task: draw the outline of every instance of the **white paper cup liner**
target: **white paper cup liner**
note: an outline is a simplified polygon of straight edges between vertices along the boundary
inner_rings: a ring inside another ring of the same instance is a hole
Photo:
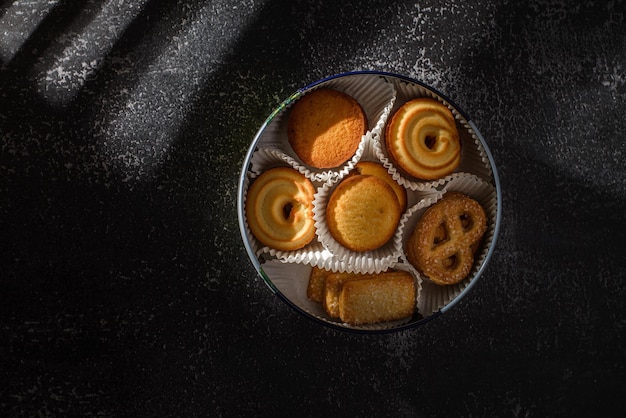
[[[321,321],[346,328],[360,330],[383,330],[395,328],[411,321],[412,317],[404,318],[400,320],[383,322],[374,324],[352,325],[342,323],[340,319],[328,316],[324,309],[322,304],[309,299],[307,295],[307,287],[312,268],[310,265],[285,263],[277,260],[273,260],[263,263],[261,267],[274,286],[280,293],[294,304],[301,310]],[[407,271],[415,277],[416,297],[418,301],[422,290],[422,280],[415,276],[414,270],[409,270],[406,265],[398,264],[391,267],[395,269]]]
[[[366,141],[365,137],[360,143],[356,153],[351,161],[347,165],[336,171],[324,171],[314,172],[309,167],[302,164],[294,158],[283,151],[273,148],[259,148],[253,155],[251,159],[251,171],[259,174],[265,169],[267,161],[272,161],[276,164],[282,166],[289,166],[303,175],[315,183],[325,183],[339,177],[345,176],[349,171],[358,161],[361,157]],[[367,136],[372,135],[368,132]]]
[[[285,162],[312,180],[323,182],[338,176],[345,175],[360,159],[364,151],[365,142],[374,134],[378,134],[383,127],[395,100],[395,91],[392,85],[376,77],[345,76],[347,77],[332,78],[313,87],[304,94],[322,87],[329,88],[346,93],[358,101],[367,116],[368,122],[368,131],[362,136],[361,141],[354,155],[341,166],[331,169],[318,169],[304,164],[290,146],[287,133],[287,124],[290,110],[292,106],[302,95],[298,93],[291,96],[271,118],[259,136],[258,148],[275,150]]]
[[[475,255],[472,270],[464,280],[454,285],[443,286],[435,284],[426,277],[422,276],[415,268],[411,269],[423,280],[422,291],[418,300],[418,309],[425,316],[429,316],[438,311],[457,297],[472,281],[486,257],[494,235],[497,206],[496,190],[491,184],[472,174],[464,173],[455,173],[445,178],[445,185],[440,194],[434,198],[426,199],[410,209],[401,220],[401,229],[398,233],[401,237],[401,244],[402,248],[401,257],[402,262],[412,267],[411,263],[407,260],[405,250],[407,242],[416,226],[418,221],[427,209],[443,197],[445,193],[454,191],[464,193],[479,202],[486,212],[487,218],[487,229],[482,239],[480,247]]]
[[[438,101],[450,109],[456,120],[461,142],[461,162],[454,172],[472,172],[486,180],[490,179],[492,174],[488,158],[482,145],[473,128],[458,110],[443,98],[429,89],[414,83],[400,82],[396,80],[394,83],[396,91],[396,98],[389,117],[393,115],[403,104],[415,98],[427,97]],[[407,176],[400,169],[395,166],[388,153],[384,141],[384,129],[382,129],[373,136],[374,143],[373,147],[377,157],[389,170],[399,183],[412,190],[423,190],[440,187],[444,179],[430,180],[422,180]]]

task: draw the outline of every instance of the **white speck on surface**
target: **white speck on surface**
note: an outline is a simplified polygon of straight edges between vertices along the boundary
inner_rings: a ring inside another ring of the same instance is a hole
[[[3,28],[0,38],[0,65],[5,64],[11,61],[19,50],[37,28],[43,20],[52,10],[60,0],[51,0],[49,1],[41,1],[13,2],[3,16],[0,12],[0,28]]]
[[[135,18],[149,0],[140,0],[131,5],[125,5],[115,0],[108,0],[99,10],[87,26],[83,29],[76,27],[61,35],[56,41],[58,46],[64,48],[57,55],[52,48],[41,58],[36,70],[40,72],[38,86],[39,92],[52,104],[57,106],[67,104],[75,96],[88,80],[97,76],[97,72],[101,61],[108,53],[125,29]]]
[[[144,70],[136,84],[130,89],[126,87],[112,87],[120,90],[111,92],[117,98],[124,96],[123,104],[108,116],[104,124],[95,135],[103,140],[98,144],[101,153],[124,178],[126,182],[137,182],[149,177],[167,158],[168,151],[173,144],[184,121],[185,113],[211,71],[209,67],[193,65],[200,55],[203,60],[216,60],[227,52],[236,39],[234,33],[227,37],[216,33],[214,37],[222,39],[219,43],[199,43],[197,38],[208,29],[217,12],[224,6],[217,4],[208,4],[183,23],[154,63],[150,63]]]

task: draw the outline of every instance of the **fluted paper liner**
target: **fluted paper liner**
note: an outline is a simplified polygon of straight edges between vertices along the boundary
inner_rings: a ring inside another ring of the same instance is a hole
[[[473,174],[461,173],[456,173],[445,178],[445,186],[436,198],[424,201],[410,209],[401,220],[401,230],[397,232],[402,236],[402,262],[411,265],[406,256],[406,244],[418,221],[427,209],[443,197],[448,192],[454,191],[464,193],[479,202],[484,209],[487,216],[487,229],[481,243],[479,251],[475,255],[472,269],[466,278],[458,284],[445,286],[437,285],[419,273],[415,268],[410,269],[422,280],[422,291],[418,300],[418,307],[423,316],[429,316],[438,311],[457,297],[471,282],[484,261],[493,237],[497,207],[496,189],[490,184]]]

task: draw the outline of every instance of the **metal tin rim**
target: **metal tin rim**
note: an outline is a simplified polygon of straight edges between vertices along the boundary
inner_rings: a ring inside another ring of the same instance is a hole
[[[420,81],[404,75],[380,71],[353,71],[335,74],[319,80],[299,89],[280,104],[266,119],[257,132],[246,154],[238,182],[237,201],[237,209],[240,233],[247,253],[256,271],[273,293],[294,310],[303,315],[308,319],[331,328],[352,333],[371,334],[382,334],[396,332],[415,328],[428,322],[448,311],[463,299],[480,278],[488,265],[495,249],[500,228],[502,213],[502,201],[500,180],[493,156],[484,138],[468,114],[452,100],[436,89]],[[437,94],[453,106],[469,123],[482,145],[489,161],[496,191],[497,206],[493,237],[486,256],[478,271],[468,285],[449,303],[433,314],[416,321],[407,323],[393,328],[376,330],[350,328],[319,319],[300,308],[281,293],[273,284],[270,278],[266,275],[247,238],[244,216],[243,192],[250,161],[262,134],[278,112],[291,102],[312,88],[329,80],[342,77],[361,74],[368,75],[376,75],[396,78],[417,84]]]

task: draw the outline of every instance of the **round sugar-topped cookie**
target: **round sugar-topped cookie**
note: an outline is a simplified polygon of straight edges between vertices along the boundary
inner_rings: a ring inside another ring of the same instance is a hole
[[[359,103],[352,97],[342,92],[326,88],[320,88],[305,95],[295,103],[289,116],[287,129],[289,143],[299,158],[307,165],[320,169],[337,167],[349,160],[355,153],[363,136],[367,130],[367,118]]]
[[[384,181],[374,176],[368,175],[354,175],[347,178],[340,183],[332,193],[329,199],[326,210],[326,223],[331,236],[341,245],[353,251],[361,252],[374,250],[384,245],[394,234],[401,216],[401,208],[394,190]]]

